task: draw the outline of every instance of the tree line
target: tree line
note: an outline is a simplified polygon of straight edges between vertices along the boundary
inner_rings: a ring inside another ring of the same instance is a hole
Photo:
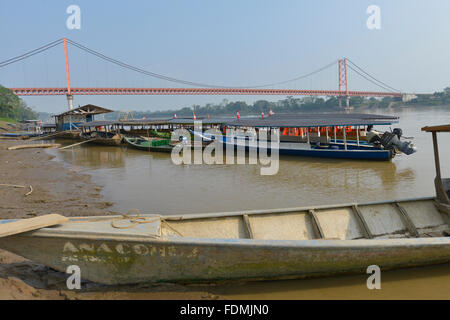
[[[38,114],[29,107],[28,107],[26,103],[16,95],[11,90],[0,85],[0,118],[5,118],[14,120],[18,121],[30,119],[37,119]]]
[[[197,116],[235,116],[237,111],[243,116],[250,115],[259,115],[262,111],[266,114],[271,110],[276,113],[318,112],[332,111],[339,109],[339,99],[336,97],[307,97],[297,98],[289,96],[284,99],[273,102],[265,100],[260,100],[250,104],[243,101],[239,101],[231,102],[226,99],[217,104],[209,103],[203,106],[195,105],[174,110],[158,111],[133,111],[134,118],[171,117],[175,114],[179,117],[192,117],[194,111]],[[427,106],[450,105],[450,86],[440,92],[429,95],[421,95],[409,102],[402,102],[401,98],[386,97],[382,98],[350,97],[350,106],[359,110],[395,107],[402,105],[411,106]],[[345,99],[342,99],[342,106],[346,105]]]

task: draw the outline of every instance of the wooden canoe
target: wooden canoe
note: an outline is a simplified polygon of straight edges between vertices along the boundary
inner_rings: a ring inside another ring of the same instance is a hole
[[[131,284],[145,282],[207,282],[221,280],[244,279],[248,280],[283,279],[330,275],[340,273],[365,273],[368,266],[377,264],[382,270],[450,262],[449,211],[439,211],[434,198],[409,200],[372,203],[241,212],[160,216],[154,215],[145,215],[146,223],[134,223],[127,217],[96,217],[74,218],[62,225],[7,237],[0,239],[0,248],[4,249],[63,272],[71,265],[80,266],[82,278],[104,284]]]
[[[168,153],[172,152],[173,146],[170,145],[170,139],[152,138],[129,137],[124,137],[124,141],[132,148],[144,151],[155,152],[164,152]]]
[[[94,132],[85,134],[81,134],[80,136],[82,140],[88,140],[92,141],[92,143],[100,145],[113,146],[117,146],[121,144],[123,139],[123,137],[121,134],[105,132],[95,131]]]

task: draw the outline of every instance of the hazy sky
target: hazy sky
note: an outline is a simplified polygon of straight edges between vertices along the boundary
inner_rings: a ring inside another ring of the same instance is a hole
[[[432,92],[450,85],[450,43],[450,0],[417,1],[409,0],[314,0],[224,0],[92,1],[78,0],[28,1],[18,0],[12,1],[0,0],[0,33],[1,39],[0,62],[62,37],[66,37],[107,55],[147,70],[190,81],[229,86],[250,86],[286,80],[310,72],[343,57],[348,57],[371,74],[392,86],[406,92]],[[72,86],[133,87],[169,87],[178,85],[126,71],[88,55],[73,46],[69,50]],[[58,46],[40,55],[0,69],[0,84],[9,87],[30,87],[65,86],[65,73],[63,47]],[[101,97],[75,96],[75,104],[93,103],[116,110],[161,110],[219,101],[223,99],[253,101],[259,99],[277,100],[284,97],[264,96],[255,97],[237,96],[105,96]],[[293,82],[281,88],[318,89],[337,89],[337,64],[310,79]],[[65,96],[25,98],[25,101],[40,111],[55,113],[67,109]],[[66,28],[67,7],[74,4],[81,8],[81,30],[70,30]],[[366,12],[368,5],[378,5],[381,9],[381,30],[369,30],[365,24],[369,16]],[[380,90],[350,71],[349,80],[351,90]]]

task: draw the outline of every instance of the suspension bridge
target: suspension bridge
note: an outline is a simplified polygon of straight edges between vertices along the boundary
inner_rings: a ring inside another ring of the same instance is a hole
[[[222,86],[188,81],[152,72],[112,58],[69,39],[63,38],[15,57],[0,62],[0,69],[7,66],[29,58],[62,44],[64,48],[66,83],[66,87],[14,87],[10,88],[17,96],[56,96],[65,95],[68,101],[69,109],[73,109],[73,95],[275,95],[298,96],[333,96],[338,97],[340,102],[345,99],[348,107],[350,97],[387,97],[402,98],[405,102],[415,96],[403,93],[379,80],[370,74],[347,58],[340,59],[312,72],[280,82],[243,87],[229,86]],[[125,69],[147,76],[178,84],[190,86],[181,88],[149,88],[115,87],[71,87],[68,45],[78,48],[86,53]],[[298,80],[305,79],[336,65],[338,70],[337,89],[331,90],[274,89],[269,87],[287,84]],[[355,91],[349,90],[349,80],[348,73],[349,69],[378,87],[382,91]]]

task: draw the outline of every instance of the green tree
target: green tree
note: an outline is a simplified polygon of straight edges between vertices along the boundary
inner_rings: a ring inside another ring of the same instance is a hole
[[[0,117],[4,117],[9,118],[16,120],[35,119],[37,118],[37,113],[27,106],[26,103],[13,93],[13,91],[0,85]]]

